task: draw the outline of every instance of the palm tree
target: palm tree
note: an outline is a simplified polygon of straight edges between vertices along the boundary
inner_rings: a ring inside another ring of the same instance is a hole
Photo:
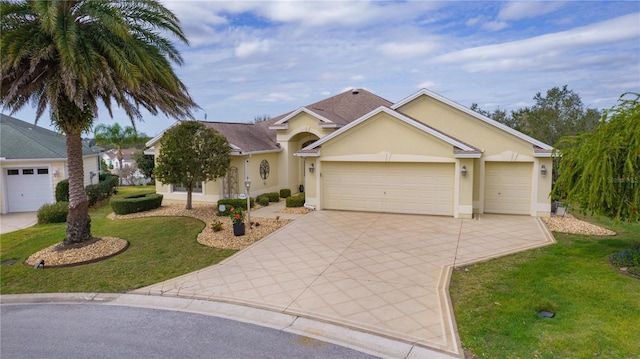
[[[123,158],[122,150],[122,146],[138,141],[138,137],[136,131],[133,127],[127,126],[123,128],[117,123],[110,126],[102,124],[97,125],[94,130],[95,137],[97,143],[110,145],[117,148],[116,158],[117,158],[119,165],[120,184],[122,182]]]
[[[198,107],[189,95],[186,87],[173,71],[172,64],[183,65],[183,59],[173,43],[161,35],[173,35],[180,41],[188,43],[176,16],[156,0],[127,0],[117,1],[83,0],[48,1],[28,0],[12,1],[0,0],[0,92],[2,105],[13,113],[30,103],[37,108],[35,123],[48,108],[53,123],[66,137],[69,174],[69,210],[65,244],[81,243],[92,238],[87,198],[84,190],[81,134],[89,132],[98,113],[98,100],[104,105],[112,116],[111,108],[114,103],[125,111],[135,128],[135,119],[141,119],[141,107],[154,115],[161,113],[177,118],[193,118],[191,109]]]

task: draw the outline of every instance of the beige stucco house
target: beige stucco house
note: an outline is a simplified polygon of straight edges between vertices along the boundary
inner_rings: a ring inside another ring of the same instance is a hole
[[[194,202],[214,202],[221,198],[236,197],[243,192],[243,179],[251,179],[251,196],[286,188],[294,192],[305,191],[307,207],[319,210],[325,209],[424,214],[471,218],[474,213],[491,213],[548,216],[550,212],[550,200],[552,161],[552,147],[484,116],[428,90],[421,90],[395,104],[363,89],[354,89],[257,124],[202,122],[227,137],[232,147],[231,168],[226,178],[203,184],[193,196]],[[164,194],[167,199],[184,200],[187,196],[179,186],[157,183],[157,191]],[[160,135],[146,143],[160,153]]]
[[[53,131],[1,114],[0,121],[0,213],[37,211],[43,204],[55,202],[55,186],[62,180],[68,178],[68,169],[65,137]],[[99,164],[99,155],[85,146],[83,150],[84,180],[84,186],[98,182]]]

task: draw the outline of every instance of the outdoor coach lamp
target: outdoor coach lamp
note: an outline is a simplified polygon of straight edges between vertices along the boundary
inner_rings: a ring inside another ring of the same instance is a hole
[[[542,176],[546,176],[547,172],[547,169],[545,165],[543,164],[541,167],[541,174]]]
[[[467,172],[467,170],[466,165],[463,165],[461,169],[461,174],[462,176],[466,176]]]
[[[314,168],[314,163],[311,163],[309,166],[309,172],[312,173],[314,172],[315,166]]]
[[[244,182],[246,190],[247,206],[247,222],[249,223],[249,227],[251,230],[250,210],[250,191],[251,181],[247,176]]]

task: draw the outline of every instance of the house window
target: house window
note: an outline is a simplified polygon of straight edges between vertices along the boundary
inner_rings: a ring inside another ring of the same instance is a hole
[[[22,172],[23,175],[33,175],[34,173],[34,169],[23,169]]]
[[[49,173],[47,168],[40,168],[38,169],[37,170],[37,174],[41,175],[45,175]]]
[[[187,192],[187,190],[185,186],[181,184],[174,184],[173,187],[173,192]],[[202,193],[202,182],[196,182],[192,192],[195,193]]]
[[[17,169],[9,169],[8,171],[7,169],[7,174],[10,175],[19,175],[19,170]]]

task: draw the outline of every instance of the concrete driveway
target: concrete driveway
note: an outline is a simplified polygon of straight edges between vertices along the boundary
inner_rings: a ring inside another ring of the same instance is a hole
[[[8,233],[33,226],[33,225],[37,224],[37,212],[21,212],[17,213],[12,213],[4,214],[0,215],[0,234]]]
[[[317,211],[304,216],[220,264],[164,282],[137,290],[132,293],[211,300],[245,305],[352,329],[356,332],[377,335],[381,341],[363,345],[387,345],[389,339],[409,345],[410,350],[378,347],[375,351],[391,357],[458,357],[462,355],[448,290],[452,267],[471,263],[553,243],[553,238],[540,219],[525,216],[481,215],[479,219],[464,220],[444,217],[333,211]],[[347,336],[323,332],[322,327],[315,326],[306,330],[330,340],[362,347],[357,335]]]

